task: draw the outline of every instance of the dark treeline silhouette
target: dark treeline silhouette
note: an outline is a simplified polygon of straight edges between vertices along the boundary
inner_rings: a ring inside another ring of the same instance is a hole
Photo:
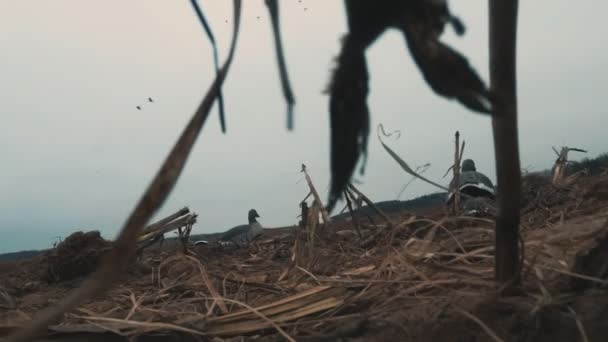
[[[413,199],[404,201],[396,200],[383,201],[374,203],[376,207],[388,214],[403,211],[415,211],[439,206],[443,205],[447,195],[447,192],[439,192],[421,196]],[[353,211],[357,215],[376,215],[375,211],[367,205]],[[333,216],[332,219],[350,219],[350,214],[347,210],[341,214]]]
[[[608,167],[608,153],[603,153],[594,158],[584,158],[579,161],[573,161],[567,166],[566,171],[568,174],[572,174],[581,171],[585,170],[590,176],[602,174]]]
[[[25,251],[21,251],[2,254],[0,254],[0,261],[15,261],[29,259],[38,255],[42,254],[46,250],[29,250]]]

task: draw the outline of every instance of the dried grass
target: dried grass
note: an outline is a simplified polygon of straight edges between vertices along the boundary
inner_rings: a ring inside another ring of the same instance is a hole
[[[151,276],[131,274],[125,282],[103,297],[80,306],[77,314],[68,314],[60,325],[52,326],[50,331],[75,332],[108,332],[123,336],[145,336],[160,332],[225,338],[233,336],[265,335],[293,341],[315,333],[328,334],[349,322],[360,320],[363,313],[369,321],[381,322],[397,314],[401,320],[416,322],[433,322],[448,312],[456,312],[452,319],[475,322],[479,333],[498,341],[509,340],[508,332],[501,328],[500,321],[483,314],[479,301],[484,298],[496,298],[500,290],[493,279],[493,221],[481,218],[461,217],[444,217],[444,213],[438,212],[425,217],[416,217],[404,214],[391,216],[392,222],[401,222],[392,229],[377,229],[363,225],[361,231],[374,238],[364,249],[355,235],[348,237],[335,234],[349,223],[336,221],[315,235],[313,255],[297,255],[299,267],[293,259],[293,245],[302,246],[301,251],[308,251],[306,234],[267,233],[268,243],[261,243],[248,249],[222,249],[213,245],[196,249],[196,257],[167,251],[161,256],[145,254],[142,262],[149,265]],[[574,272],[571,268],[577,252],[605,230],[607,204],[569,194],[573,199],[549,208],[545,218],[558,211],[564,213],[558,224],[528,225],[521,234],[526,247],[520,301],[525,302],[526,315],[541,315],[546,308],[559,306],[584,340],[588,338],[587,322],[567,309],[572,296],[562,294],[563,284],[572,278],[585,279],[601,287],[608,285],[606,280]],[[28,305],[29,296],[15,298],[19,304],[4,321],[4,326],[13,326],[30,317],[40,308],[39,304]],[[538,206],[528,200],[524,221],[538,214],[543,202],[553,201],[544,197]],[[49,300],[59,299],[63,292],[44,287],[40,289]],[[574,211],[589,204],[599,209],[595,212]],[[579,194],[584,192],[584,184],[569,191]]]

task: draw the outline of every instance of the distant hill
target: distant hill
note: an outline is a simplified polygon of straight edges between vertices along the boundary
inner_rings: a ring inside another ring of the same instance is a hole
[[[425,195],[409,200],[403,201],[396,200],[376,202],[373,204],[387,214],[403,211],[411,211],[420,210],[433,207],[436,207],[444,204],[447,194],[445,191],[436,193]],[[368,206],[366,205],[354,211],[356,215],[373,215],[376,213]],[[344,213],[333,216],[332,219],[345,219],[350,218],[350,214],[347,209]]]
[[[193,242],[201,240],[212,241],[218,240],[224,232],[216,232],[218,233],[200,234],[192,234],[189,239]]]
[[[608,169],[608,153],[603,153],[594,158],[584,158],[577,162],[572,162],[567,166],[567,172],[571,174],[579,171],[586,170],[589,176],[592,176],[600,174],[604,172]]]
[[[28,251],[23,251],[1,254],[0,255],[0,261],[15,261],[29,259],[45,252],[45,250],[26,250]]]

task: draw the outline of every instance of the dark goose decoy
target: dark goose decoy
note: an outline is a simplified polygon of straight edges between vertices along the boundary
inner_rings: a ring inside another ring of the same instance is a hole
[[[250,242],[262,233],[263,229],[262,225],[255,219],[260,217],[255,209],[251,209],[248,213],[248,224],[236,226],[224,233],[220,239],[220,241],[225,242],[231,242],[238,245],[243,244],[247,244]]]
[[[481,210],[479,207],[483,201],[483,199],[495,200],[495,187],[489,178],[483,174],[477,171],[474,161],[471,159],[467,159],[462,162],[461,172],[458,186],[461,193],[468,195],[462,198],[462,206],[465,211],[477,212]],[[454,196],[454,190],[456,186],[453,179],[449,186],[450,191],[447,197],[446,204],[451,204]]]

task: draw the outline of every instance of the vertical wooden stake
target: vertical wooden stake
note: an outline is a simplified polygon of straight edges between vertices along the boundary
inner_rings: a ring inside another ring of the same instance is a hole
[[[453,170],[453,180],[454,188],[451,190],[454,191],[454,200],[452,204],[453,215],[458,215],[460,206],[460,164],[461,166],[460,156],[459,131],[456,131],[455,136],[455,143],[454,162],[452,170]]]
[[[321,214],[323,218],[324,224],[326,224],[330,222],[329,218],[328,213],[315,188],[311,179],[306,170],[306,167],[303,163],[301,171],[305,174],[305,178],[313,195],[315,200],[318,204],[320,206]]]
[[[312,205],[308,211],[309,215],[307,219],[308,241],[307,243],[309,248],[309,252],[308,254],[309,260],[313,257],[314,253],[314,242],[316,235],[316,229],[319,224],[319,211],[322,211],[323,209],[322,205],[315,200],[314,199]]]
[[[559,185],[565,174],[566,169],[568,162],[568,155],[570,151],[582,152],[586,153],[587,151],[582,149],[576,148],[571,148],[563,145],[559,153],[554,147],[553,149],[555,153],[556,153],[558,157],[553,166],[552,171],[553,174],[552,179],[552,184]]]
[[[490,32],[489,36],[490,54],[490,88],[493,98],[493,112],[492,121],[495,151],[498,194],[498,214],[496,219],[495,276],[497,281],[506,285],[516,285],[520,283],[519,234],[521,191],[521,176],[518,143],[517,116],[516,61],[516,44],[518,0],[490,0],[489,5]]]
[[[303,229],[307,226],[308,218],[308,214],[309,208],[306,201],[302,201],[300,205],[301,209],[301,220],[299,226]]]

